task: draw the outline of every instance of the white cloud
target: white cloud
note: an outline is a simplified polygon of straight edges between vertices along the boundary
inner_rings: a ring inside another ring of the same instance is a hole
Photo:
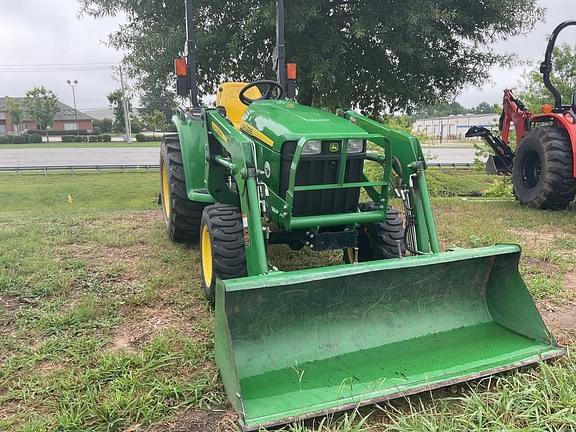
[[[520,59],[530,61],[533,65],[537,65],[543,60],[548,37],[557,25],[566,20],[576,20],[576,0],[539,0],[539,4],[547,9],[545,21],[538,24],[530,34],[516,37],[496,43],[493,48],[496,53],[516,53]],[[457,100],[465,106],[471,107],[483,101],[491,103],[501,103],[503,89],[517,86],[523,73],[528,67],[518,67],[507,69],[496,67],[491,71],[492,81],[479,88],[470,88],[465,90]],[[565,30],[559,37],[558,43],[568,42],[574,45],[576,38],[576,27]]]

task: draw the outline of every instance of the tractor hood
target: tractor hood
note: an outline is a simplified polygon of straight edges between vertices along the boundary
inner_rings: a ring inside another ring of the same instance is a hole
[[[265,100],[252,103],[246,111],[241,124],[242,131],[254,138],[280,151],[281,145],[287,141],[297,141],[303,137],[322,139],[353,138],[363,138],[368,135],[364,130],[343,118],[325,111],[296,103],[292,101],[280,100]]]

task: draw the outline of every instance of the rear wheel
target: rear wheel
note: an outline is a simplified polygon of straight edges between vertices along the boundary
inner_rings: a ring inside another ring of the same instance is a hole
[[[521,203],[532,208],[547,209],[565,209],[576,196],[576,180],[573,175],[573,157],[571,141],[566,131],[562,128],[540,127],[527,132],[519,147],[514,160],[513,171],[513,177],[514,191],[517,198]]]
[[[219,204],[206,206],[203,213],[200,232],[201,276],[201,286],[208,300],[213,306],[215,302],[215,287],[217,278],[223,280],[246,276],[247,272],[243,233],[243,227],[241,213],[235,206]]]
[[[189,200],[187,196],[186,182],[179,140],[178,135],[169,135],[164,138],[161,145],[160,163],[161,185],[160,203],[162,207],[166,228],[171,239],[175,241],[195,243],[199,240],[200,224],[203,210],[206,204]]]
[[[359,228],[358,235],[358,262],[364,262],[385,259],[396,258],[406,253],[406,249],[404,239],[404,230],[403,223],[398,210],[389,206],[385,221],[363,225]],[[344,262],[349,263],[354,262],[354,251],[352,248],[344,249]],[[372,211],[379,208],[372,202],[362,203],[359,205],[361,211]]]

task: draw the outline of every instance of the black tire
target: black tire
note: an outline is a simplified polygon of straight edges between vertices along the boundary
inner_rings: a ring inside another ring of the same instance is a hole
[[[199,241],[200,226],[203,210],[206,204],[189,200],[187,196],[186,183],[182,157],[178,135],[166,135],[162,141],[160,156],[161,178],[161,186],[160,203],[162,207],[166,228],[170,238],[174,241],[188,243],[195,243]]]
[[[386,259],[399,258],[399,248],[402,256],[406,255],[406,248],[404,240],[404,231],[403,222],[397,209],[389,206],[385,221],[363,225],[359,228],[358,235],[358,261],[363,262]],[[373,202],[359,204],[360,211],[371,211],[379,208]],[[353,258],[351,249],[346,249],[344,252],[344,262],[351,263]]]
[[[246,276],[247,272],[242,219],[241,213],[235,206],[219,204],[206,206],[203,212],[200,232],[201,274],[201,286],[208,300],[213,306],[215,302],[215,287],[217,278],[223,280]],[[212,271],[207,271],[208,262]],[[208,248],[206,241],[211,242]]]
[[[528,131],[520,144],[514,160],[513,169],[513,178],[514,190],[517,198],[522,204],[532,208],[558,210],[565,209],[576,196],[576,180],[573,175],[573,155],[571,142],[568,134],[563,128],[539,127]]]

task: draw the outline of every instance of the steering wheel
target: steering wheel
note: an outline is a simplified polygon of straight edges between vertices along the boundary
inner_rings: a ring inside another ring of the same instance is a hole
[[[244,104],[248,106],[255,101],[260,100],[275,100],[282,99],[284,95],[284,90],[278,82],[270,80],[259,80],[248,84],[240,91],[239,96],[240,101]],[[254,99],[249,98],[246,94],[249,90],[253,88],[257,88],[260,90],[261,87],[265,89],[265,91],[261,91],[262,96],[258,98]]]

